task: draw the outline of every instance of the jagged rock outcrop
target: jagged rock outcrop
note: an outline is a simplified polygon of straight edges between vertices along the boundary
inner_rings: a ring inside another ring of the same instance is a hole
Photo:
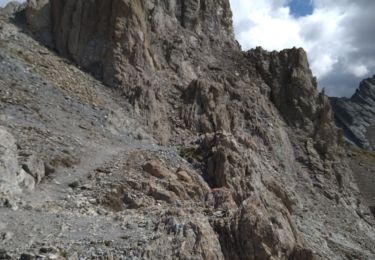
[[[16,142],[15,138],[5,129],[2,127],[0,127],[0,187],[0,201],[3,195],[15,193],[20,193],[22,189],[31,190],[35,187],[35,181],[33,177],[24,171],[20,166],[18,159],[18,154]]]
[[[252,59],[263,80],[270,86],[270,98],[278,109],[285,120],[288,124],[307,133],[307,135],[315,140],[315,145],[320,155],[329,155],[335,152],[341,134],[332,122],[333,114],[328,98],[324,94],[317,91],[317,83],[310,70],[305,51],[302,49],[285,50],[280,52],[267,52],[258,47],[257,49],[248,52],[249,59]]]
[[[5,218],[20,221],[27,216],[42,232],[50,234],[48,244],[65,249],[59,254],[75,257],[203,259],[371,259],[375,254],[374,221],[368,209],[362,204],[341,144],[340,132],[335,127],[328,99],[318,90],[308,65],[306,54],[301,48],[269,53],[259,48],[243,54],[233,38],[229,0],[181,0],[171,1],[137,0],[86,1],[76,0],[31,0],[26,9],[26,21],[35,37],[114,88],[107,88],[37,44],[6,21],[0,35],[4,40],[0,66],[6,87],[0,103],[4,112],[0,122],[14,129],[21,147],[29,147],[56,169],[31,203],[38,215],[30,215],[26,206],[16,213],[5,211]],[[27,229],[14,225],[16,243],[7,242],[13,254],[18,254],[29,242]],[[21,165],[39,181],[39,162],[27,153]],[[40,248],[37,254],[59,251]],[[39,225],[40,219],[52,225]],[[39,249],[36,244],[30,251]]]
[[[331,98],[332,107],[335,113],[335,118],[338,126],[342,127],[344,129],[345,137],[352,142],[362,148],[373,150],[375,150],[375,76],[361,82],[360,86],[354,95],[350,99],[346,98]]]
[[[351,194],[357,192],[353,188],[350,170],[343,158],[344,151],[340,148],[341,134],[334,124],[332,111],[328,100],[323,93],[319,93],[309,69],[305,52],[301,48],[271,53],[258,49],[248,52],[242,59],[244,71],[230,73],[218,71],[208,79],[199,79],[192,82],[181,96],[184,102],[181,115],[187,127],[205,135],[199,142],[197,153],[203,159],[205,179],[215,189],[229,189],[236,206],[228,207],[229,216],[223,218],[214,225],[220,235],[224,254],[227,258],[238,259],[267,259],[271,257],[285,259],[300,255],[307,259],[313,258],[313,250],[309,248],[291,218],[295,211],[299,211],[299,204],[312,200],[305,197],[304,193],[312,187],[311,194],[319,193],[323,196],[318,200],[327,199],[333,201],[346,200],[354,202]],[[298,176],[306,176],[308,185],[303,188],[304,192],[294,192],[299,189]],[[250,201],[260,201],[251,206],[252,210],[246,211]],[[265,205],[276,210],[264,209]],[[224,205],[233,205],[229,201]],[[261,215],[252,215],[254,211]],[[242,246],[243,241],[249,242]],[[242,233],[242,229],[249,232]]]

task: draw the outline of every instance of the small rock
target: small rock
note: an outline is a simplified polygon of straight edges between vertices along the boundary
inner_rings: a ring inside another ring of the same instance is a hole
[[[39,184],[41,181],[45,176],[45,166],[43,162],[36,156],[34,154],[23,159],[22,169],[27,173],[34,177],[36,184]]]
[[[4,241],[8,241],[8,240],[12,239],[13,235],[13,233],[11,232],[5,232],[0,234],[0,239]]]
[[[137,209],[143,206],[142,199],[134,195],[129,193],[125,193],[124,196],[123,200],[127,207],[127,208],[132,209]]]
[[[56,248],[52,247],[42,247],[41,249],[40,247],[39,253],[42,254],[54,254],[58,253],[58,250]]]
[[[22,169],[18,172],[17,177],[19,185],[22,189],[32,191],[35,187],[35,179],[30,175]]]
[[[48,176],[52,174],[55,173],[56,169],[49,163],[46,162],[44,163],[45,175]]]
[[[68,185],[69,187],[73,189],[77,189],[78,188],[80,184],[79,185],[79,181],[74,181]]]
[[[156,200],[164,201],[168,203],[173,203],[177,201],[178,200],[177,196],[170,192],[159,188],[158,187],[154,187],[152,188],[151,188],[149,193],[148,195],[152,197]]]
[[[0,259],[12,259],[12,257],[8,254],[6,250],[2,249],[0,249]]]
[[[110,247],[111,247],[113,242],[108,240],[105,240],[104,243],[105,246]]]
[[[157,178],[162,179],[171,176],[171,174],[166,168],[162,166],[160,162],[156,161],[149,161],[151,162],[147,162],[143,167],[144,170],[148,173]]]
[[[185,181],[183,182],[191,183],[192,181],[192,179],[186,171],[182,170],[178,171],[176,173],[178,180]]]
[[[22,255],[21,253],[20,260],[32,260],[36,259],[35,255],[26,253],[23,253]]]

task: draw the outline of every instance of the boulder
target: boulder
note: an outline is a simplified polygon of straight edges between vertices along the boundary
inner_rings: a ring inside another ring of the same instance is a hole
[[[168,169],[161,165],[161,163],[157,161],[149,161],[151,162],[147,162],[143,167],[144,171],[157,178],[162,179],[167,178],[172,176]]]
[[[0,190],[12,193],[15,192],[19,192],[18,180],[17,173],[20,171],[18,161],[18,157],[16,141],[14,137],[4,128],[0,126]]]
[[[43,161],[39,159],[36,155],[32,154],[33,155],[28,156],[22,160],[22,169],[27,173],[33,177],[34,177],[36,184],[39,184],[41,181],[45,176],[45,166]]]
[[[188,173],[187,171],[180,169],[176,172],[177,179],[183,182],[190,183],[192,183],[192,179]]]
[[[4,128],[0,126],[0,190],[4,193],[13,194],[21,192],[23,190],[33,190],[35,186],[36,180],[41,177],[44,167],[43,163],[39,164],[35,163],[30,163],[34,160],[31,160],[28,164],[31,170],[35,174],[40,174],[35,180],[30,174],[20,167],[16,142],[15,138]]]
[[[22,190],[27,191],[31,191],[35,188],[36,182],[34,178],[25,171],[22,169],[21,168],[17,174],[17,184]]]

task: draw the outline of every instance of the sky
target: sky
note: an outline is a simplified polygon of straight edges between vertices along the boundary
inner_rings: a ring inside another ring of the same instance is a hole
[[[240,43],[244,51],[259,46],[269,51],[295,47],[301,47],[306,50],[313,73],[318,79],[320,88],[325,88],[326,93],[331,96],[352,96],[360,81],[375,74],[375,25],[375,0],[230,0],[233,12],[234,25],[237,39]],[[0,0],[0,6],[5,4],[9,0]]]
[[[285,48],[302,47],[306,50],[313,73],[318,79],[320,88],[325,88],[327,94],[331,96],[352,96],[360,81],[375,74],[375,0],[337,0],[333,1],[325,0],[230,0],[233,12],[234,25],[237,39],[244,50],[260,46],[268,50],[280,50]]]
[[[0,0],[0,6],[4,6],[7,2],[11,2],[8,0]]]

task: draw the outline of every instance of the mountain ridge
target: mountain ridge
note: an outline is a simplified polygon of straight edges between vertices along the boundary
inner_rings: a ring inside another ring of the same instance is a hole
[[[331,98],[332,106],[335,112],[335,117],[338,125],[340,125],[345,130],[346,136],[348,139],[360,147],[366,149],[375,150],[374,142],[375,110],[375,75],[374,77],[363,80],[358,88],[351,98]]]

